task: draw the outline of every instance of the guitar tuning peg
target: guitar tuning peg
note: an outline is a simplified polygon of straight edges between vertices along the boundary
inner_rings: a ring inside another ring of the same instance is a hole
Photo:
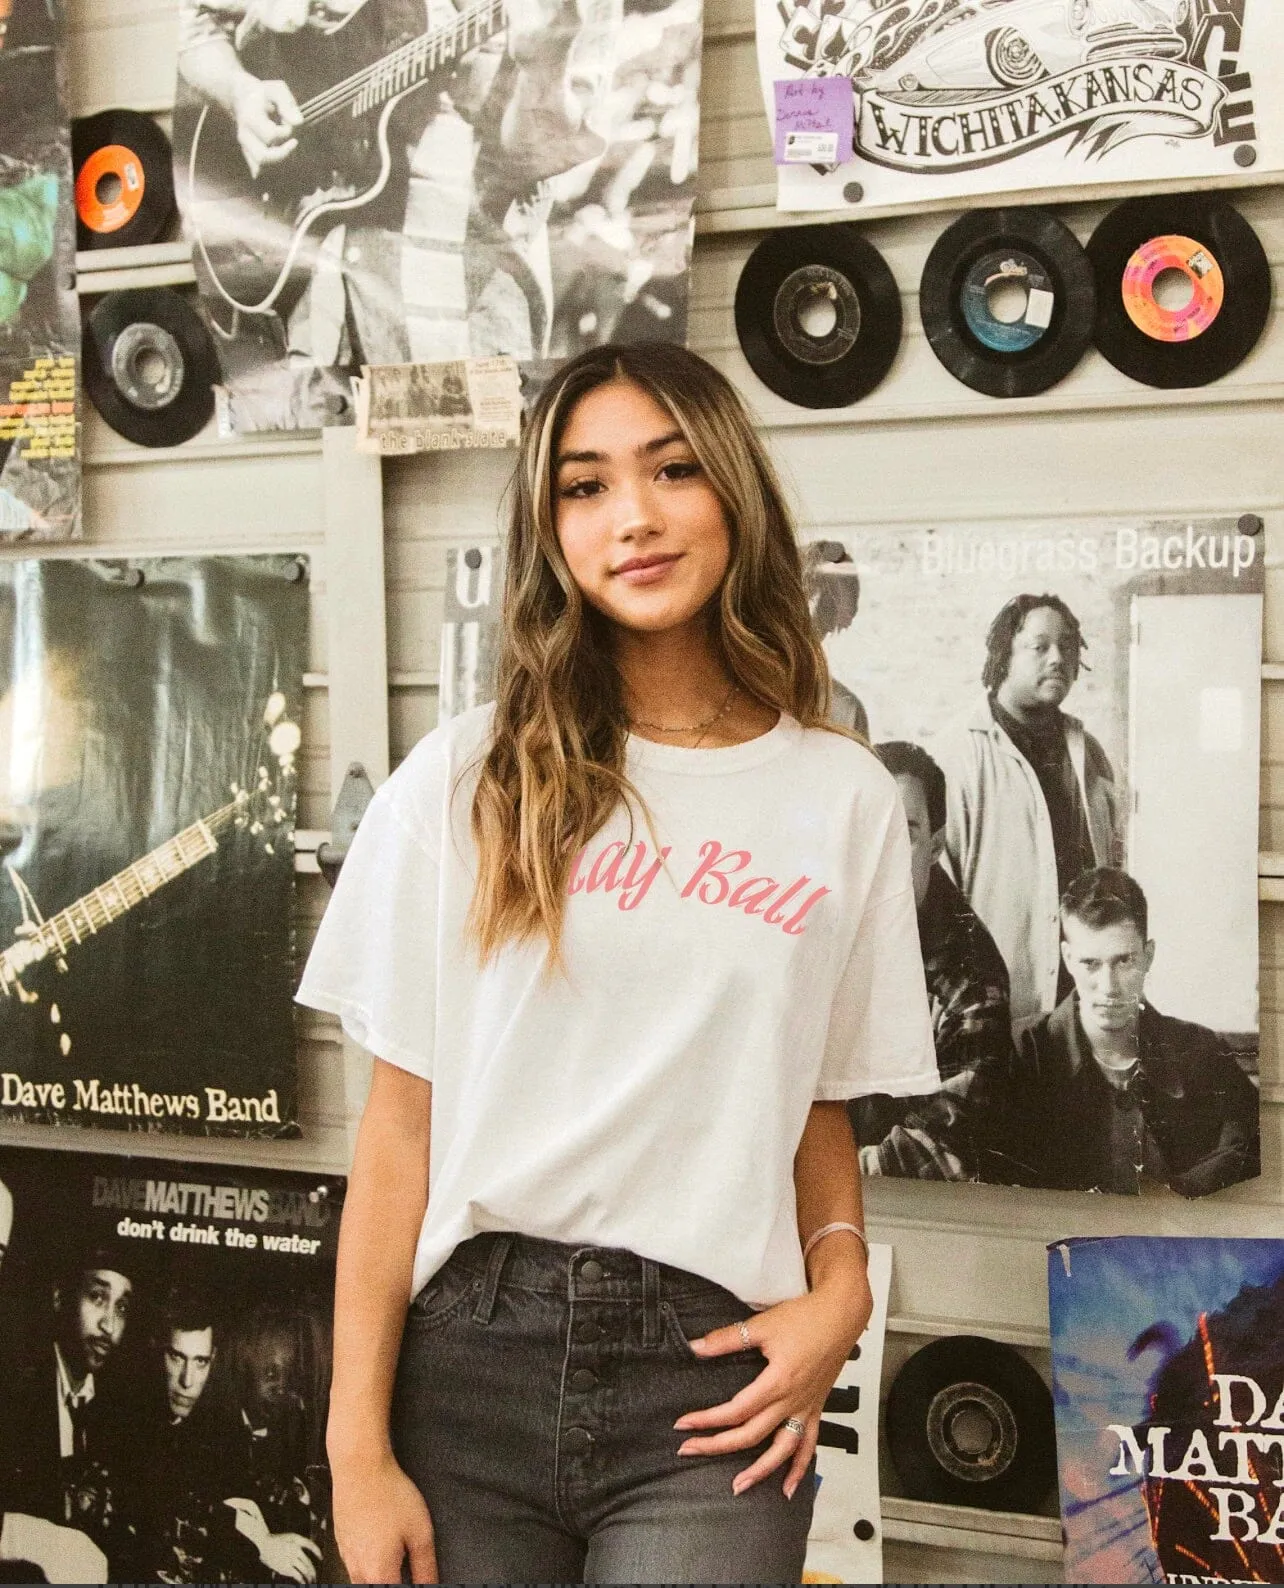
[[[70,1055],[72,1044],[72,1038],[64,1031],[59,1038],[59,1046],[61,1054],[64,1058]]]
[[[267,855],[275,855],[275,846],[270,842],[265,842],[264,846],[264,850]]]

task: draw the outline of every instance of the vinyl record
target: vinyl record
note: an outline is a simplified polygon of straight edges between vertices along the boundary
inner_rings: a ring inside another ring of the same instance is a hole
[[[970,211],[944,232],[930,253],[920,285],[920,312],[928,340],[941,363],[963,384],[995,398],[1028,397],[1050,389],[1076,366],[1091,343],[1095,317],[1095,282],[1087,257],[1073,233],[1053,215],[1034,207]],[[1026,295],[1015,320],[998,317],[993,298],[996,287],[1013,285]]]
[[[1052,1395],[1036,1371],[1013,1348],[982,1337],[960,1336],[933,1341],[910,1358],[895,1377],[887,1401],[884,1426],[892,1460],[909,1498],[999,1510],[1032,1511],[1043,1501],[1056,1480],[1055,1428]]]
[[[72,123],[72,140],[78,249],[93,250],[145,244],[158,240],[175,211],[171,147],[164,133],[150,117],[129,109],[110,109]]]
[[[772,233],[757,246],[741,272],[735,299],[735,325],[743,352],[754,373],[773,391],[794,404],[815,409],[847,406],[870,393],[887,375],[901,342],[902,316],[899,290],[882,256],[851,225],[837,224],[805,227]]]
[[[1097,347],[1125,376],[1160,389],[1199,387],[1222,378],[1240,365],[1256,345],[1269,321],[1273,282],[1266,252],[1249,222],[1221,198],[1203,194],[1157,196],[1126,201],[1108,213],[1087,245],[1098,286]],[[1187,279],[1187,301],[1176,307],[1161,300],[1160,278],[1174,275]]]
[[[176,291],[162,288],[113,292],[104,296],[87,317],[81,346],[84,383],[102,418],[119,434],[136,444],[152,447],[173,446],[199,433],[214,411],[213,383],[218,379],[217,357],[210,335],[195,311]]]

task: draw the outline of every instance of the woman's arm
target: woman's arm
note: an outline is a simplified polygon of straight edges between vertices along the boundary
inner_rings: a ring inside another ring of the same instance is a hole
[[[327,1438],[333,1480],[335,1533],[339,1549],[353,1582],[399,1582],[407,1555],[414,1583],[437,1581],[431,1521],[420,1492],[395,1461],[389,1431],[391,1396],[409,1296],[414,1255],[428,1195],[431,1087],[426,1081],[376,1058],[370,1092],[359,1130],[340,1230],[336,1278],[334,1360]]]
[[[791,1499],[815,1451],[823,1405],[842,1367],[869,1320],[872,1307],[863,1245],[851,1233],[837,1232],[821,1240],[807,1259],[809,1294],[775,1306],[747,1320],[750,1338],[769,1363],[756,1380],[728,1403],[682,1417],[676,1427],[691,1430],[722,1428],[723,1432],[686,1441],[679,1453],[694,1455],[748,1448],[775,1434],[768,1449],[734,1480],[738,1494],[789,1462],[783,1488]],[[818,1102],[813,1104],[795,1157],[794,1176],[799,1232],[802,1243],[826,1224],[846,1221],[864,1229],[857,1150],[844,1102]],[[691,1345],[703,1355],[714,1356],[743,1349],[744,1342],[738,1326],[717,1330]],[[800,1439],[781,1426],[790,1416],[804,1421],[806,1431]]]

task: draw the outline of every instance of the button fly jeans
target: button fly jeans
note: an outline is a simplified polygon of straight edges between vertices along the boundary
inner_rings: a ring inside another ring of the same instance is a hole
[[[799,1583],[815,1490],[808,1477],[786,1501],[781,1469],[737,1498],[731,1481],[765,1446],[718,1456],[677,1456],[685,1435],[672,1427],[679,1415],[727,1401],[756,1377],[766,1363],[755,1349],[703,1361],[687,1342],[751,1313],[732,1293],[700,1277],[617,1250],[573,1246],[504,1234],[486,1234],[463,1243],[413,1302],[408,1313],[393,1403],[393,1440],[399,1462],[424,1493],[434,1524],[441,1582]]]

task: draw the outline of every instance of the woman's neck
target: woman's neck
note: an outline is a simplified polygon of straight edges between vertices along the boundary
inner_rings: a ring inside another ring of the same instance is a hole
[[[616,629],[613,649],[623,682],[625,707],[632,732],[654,742],[689,747],[720,747],[745,742],[771,729],[779,715],[737,688],[707,623],[703,621],[658,633]]]

